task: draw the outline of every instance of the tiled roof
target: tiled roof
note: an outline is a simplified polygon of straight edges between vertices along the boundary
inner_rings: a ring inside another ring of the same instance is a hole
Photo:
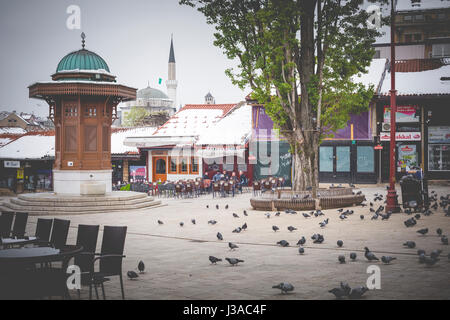
[[[440,59],[409,59],[407,60],[396,60],[395,68],[396,72],[418,72],[437,69],[443,66],[442,60]]]
[[[185,105],[181,110],[180,108],[180,112],[184,110],[191,109],[200,109],[204,110],[209,109],[218,110],[222,110],[223,112],[222,116],[224,116],[234,108],[237,104],[235,103],[233,104],[193,104]]]

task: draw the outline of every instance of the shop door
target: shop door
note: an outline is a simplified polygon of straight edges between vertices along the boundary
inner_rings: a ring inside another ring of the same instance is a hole
[[[351,149],[350,146],[321,146],[319,150],[319,178],[320,182],[327,182],[348,183],[352,181],[351,168],[350,153]]]
[[[154,182],[161,181],[163,182],[167,180],[167,172],[166,157],[153,157],[153,168],[152,181]]]

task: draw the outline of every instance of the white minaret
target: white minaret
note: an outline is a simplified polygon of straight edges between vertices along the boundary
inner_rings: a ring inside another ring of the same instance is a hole
[[[171,38],[171,43],[169,56],[168,71],[168,80],[166,81],[167,93],[169,97],[173,102],[172,106],[177,109],[176,92],[177,88],[176,71],[176,65],[174,52],[173,43],[173,35]]]

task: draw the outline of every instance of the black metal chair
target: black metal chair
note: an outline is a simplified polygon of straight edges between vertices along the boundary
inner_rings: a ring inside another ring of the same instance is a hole
[[[74,257],[74,264],[80,268],[81,274],[81,285],[90,285],[90,275],[92,263],[95,255],[99,230],[99,225],[82,225],[81,223],[78,227],[78,231],[77,235],[76,246],[83,246],[83,251],[79,254]],[[80,290],[78,290],[78,296],[80,299]]]
[[[28,217],[28,213],[26,212],[16,212],[15,217],[14,223],[12,231],[12,237],[16,237],[20,239],[24,238]]]
[[[65,246],[67,241],[68,234],[70,225],[70,220],[66,220],[60,219],[55,218],[53,224],[53,228],[51,236],[50,242],[55,248],[59,249]]]
[[[50,219],[38,218],[37,223],[35,234],[35,236],[37,240],[45,242],[49,242],[50,238],[51,231],[53,223],[53,219]]]
[[[11,234],[11,229],[14,217],[14,212],[4,211],[2,211],[2,213],[0,217],[0,236],[4,238],[9,238]]]
[[[127,229],[127,227],[123,227],[105,226],[104,229],[101,249],[101,253],[93,260],[91,268],[91,273],[90,277],[91,281],[89,291],[89,299],[92,299],[92,286],[95,287],[97,297],[98,299],[98,294],[97,287],[99,284],[102,288],[103,298],[106,299],[104,287],[104,282],[109,281],[108,277],[115,276],[119,276],[120,280],[122,299],[125,299],[122,274],[122,261],[125,256],[123,254]],[[99,260],[99,271],[95,272],[95,262]]]

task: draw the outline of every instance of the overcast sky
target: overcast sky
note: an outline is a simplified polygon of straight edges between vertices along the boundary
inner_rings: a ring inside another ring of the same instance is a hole
[[[68,53],[81,48],[80,32],[86,32],[86,49],[94,51],[106,60],[112,73],[118,76],[118,82],[137,88],[146,87],[149,80],[150,86],[166,91],[165,83],[167,72],[171,33],[173,33],[178,85],[178,104],[203,103],[205,94],[210,91],[216,99],[216,103],[226,103],[242,101],[247,93],[232,85],[230,80],[224,73],[225,69],[237,65],[225,57],[219,48],[212,45],[214,28],[206,23],[204,16],[192,8],[178,5],[178,0],[34,0],[0,0],[0,110],[34,112],[41,115],[46,115],[48,111],[46,102],[28,98],[28,86],[34,82],[51,80],[50,75],[54,73],[60,59]],[[66,21],[70,15],[65,12],[70,5],[78,5],[81,9],[81,30],[69,30],[66,26]],[[163,78],[163,83],[159,85],[158,78]]]

